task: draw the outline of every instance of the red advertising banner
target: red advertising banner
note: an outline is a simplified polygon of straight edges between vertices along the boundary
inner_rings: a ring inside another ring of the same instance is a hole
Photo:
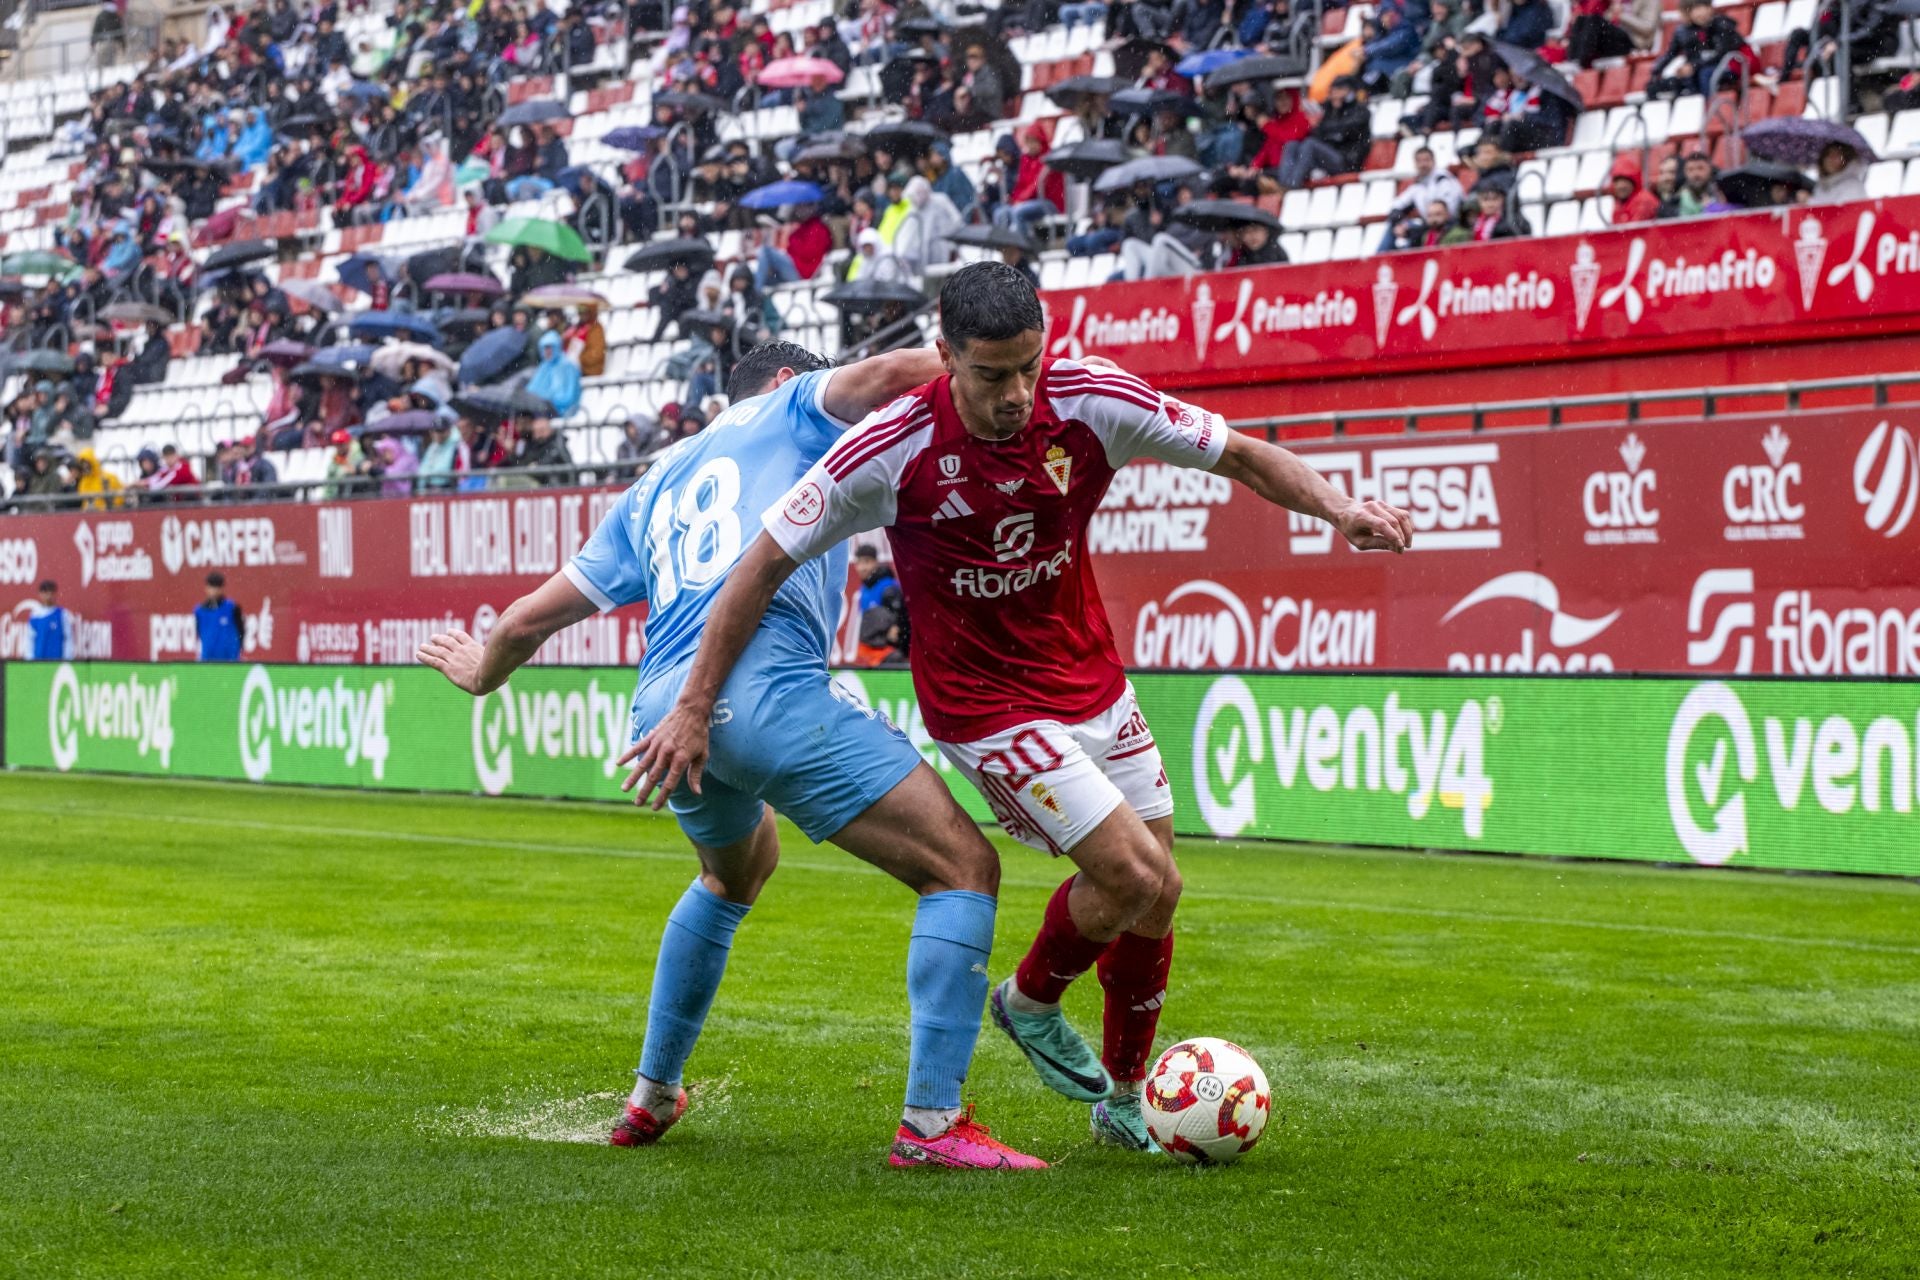
[[[1304,447],[1298,453],[1347,492],[1408,507],[1416,525],[1414,550],[1401,557],[1353,552],[1326,527],[1279,511],[1219,477],[1154,464],[1129,466],[1116,480],[1088,538],[1123,660],[1141,668],[1371,668],[1505,672],[1714,671],[1824,675],[1920,675],[1920,410],[1897,409],[1414,438],[1395,436]]]
[[[1807,206],[1550,239],[1526,239],[1345,261],[1113,284],[1050,293],[1052,355],[1103,355],[1165,389],[1311,379],[1470,364],[1504,364],[1675,348],[1791,341],[1920,326],[1920,196],[1836,206]]]
[[[1354,553],[1325,526],[1286,515],[1218,476],[1136,463],[1118,474],[1089,536],[1122,658],[1137,668],[1365,669],[1576,672],[1613,670],[1882,675],[1920,675],[1920,408],[1901,407],[1765,417],[1338,441],[1301,447],[1299,453],[1349,493],[1381,497],[1414,512],[1416,549],[1402,557]],[[610,488],[305,505],[182,506],[0,519],[0,656],[25,656],[34,583],[52,577],[79,618],[78,657],[141,660],[195,656],[192,614],[206,571],[220,568],[247,614],[246,656],[290,662],[408,662],[426,634],[456,626],[483,637],[503,607],[559,569],[620,491]],[[539,661],[587,665],[636,663],[642,651],[640,608],[584,621],[547,644]]]

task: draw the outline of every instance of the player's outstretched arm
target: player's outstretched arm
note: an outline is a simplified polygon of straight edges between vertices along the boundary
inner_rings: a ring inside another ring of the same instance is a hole
[[[1265,500],[1288,509],[1330,522],[1358,549],[1403,552],[1411,546],[1413,530],[1410,513],[1377,500],[1357,501],[1340,491],[1290,451],[1240,432],[1231,433],[1214,473],[1242,483]]]
[[[946,370],[936,351],[930,348],[913,348],[887,352],[835,370],[825,390],[823,406],[829,414],[843,422],[857,422],[911,390],[941,376]]]
[[[638,788],[634,804],[644,806],[657,787],[653,808],[660,809],[683,779],[696,796],[701,793],[701,778],[709,748],[709,726],[719,692],[758,627],[778,589],[799,566],[763,531],[735,564],[709,613],[693,664],[674,708],[647,734],[621,755],[621,764],[634,760],[634,767],[621,784],[622,791]]]
[[[484,645],[460,629],[433,635],[418,650],[415,659],[441,672],[456,686],[475,696],[486,695],[505,683],[515,670],[528,661],[549,636],[598,612],[598,607],[563,573],[556,573],[539,588],[515,601],[499,618]]]

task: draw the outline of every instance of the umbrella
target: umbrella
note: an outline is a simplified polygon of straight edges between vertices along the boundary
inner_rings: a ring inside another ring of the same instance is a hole
[[[307,344],[285,339],[277,339],[265,345],[259,353],[259,357],[270,363],[292,366],[307,362],[314,354],[316,349]]]
[[[547,416],[554,412],[550,402],[517,388],[498,386],[478,388],[455,396],[450,403],[453,408],[469,417],[497,421],[516,415]]]
[[[504,219],[488,231],[483,239],[488,243],[539,248],[556,257],[583,263],[590,261],[591,256],[579,235],[571,226],[551,220],[523,217]]]
[[[356,437],[387,434],[423,434],[442,425],[435,412],[428,410],[409,410],[390,414],[376,422],[349,429],[351,434]]]
[[[312,309],[331,315],[343,311],[343,305],[330,287],[317,280],[305,279],[288,279],[282,281],[280,287],[285,294]]]
[[[1228,231],[1244,225],[1255,224],[1264,225],[1275,231],[1280,230],[1281,224],[1276,216],[1250,203],[1220,199],[1194,200],[1175,211],[1174,218],[1206,231]]]
[[[816,140],[797,151],[793,157],[793,162],[853,160],[867,153],[867,147],[860,140],[843,136],[831,138],[821,134]]]
[[[465,308],[436,313],[435,320],[443,335],[454,335],[470,330],[482,329],[490,323],[492,313],[482,308]]]
[[[976,245],[983,249],[1018,249],[1024,253],[1037,253],[1040,247],[1023,233],[1010,227],[998,227],[989,222],[977,222],[951,233],[947,238],[955,243]]]
[[[466,245],[454,244],[415,253],[405,259],[403,266],[404,277],[417,282],[428,280],[435,276],[476,269],[479,274],[487,274],[483,260],[476,268],[467,266],[463,260],[467,253]],[[484,250],[477,250],[480,254],[484,255]]]
[[[224,286],[229,283],[237,283],[243,290],[250,289],[253,281],[266,278],[260,272],[239,268],[221,268],[208,271],[203,271],[195,277],[195,288],[202,290]]]
[[[458,369],[460,383],[473,384],[490,381],[502,374],[525,354],[529,339],[528,332],[509,327],[487,331],[476,339],[462,355]]]
[[[894,305],[917,306],[926,303],[926,298],[918,289],[902,281],[867,278],[863,276],[852,283],[838,286],[822,295],[821,300],[846,312],[876,312]]]
[[[72,259],[49,251],[22,251],[0,257],[0,270],[10,275],[60,276],[78,269],[79,264]]]
[[[521,297],[520,305],[536,309],[559,309],[579,307],[611,307],[611,301],[603,295],[586,287],[570,283],[558,283],[534,288]]]
[[[277,256],[277,250],[273,244],[261,239],[250,239],[230,242],[215,249],[200,265],[205,272],[271,259]]]
[[[1192,114],[1198,106],[1191,96],[1166,90],[1139,88],[1126,90],[1115,94],[1110,101],[1111,110],[1116,114],[1129,115],[1149,115],[1165,111],[1177,112],[1183,115]]]
[[[146,159],[141,162],[143,168],[163,177],[174,173],[195,172],[225,175],[233,169],[230,161],[207,162],[193,159]]]
[[[500,114],[496,121],[496,127],[506,127],[535,124],[570,118],[570,111],[565,103],[549,99],[537,99],[523,102],[508,108]]]
[[[1797,168],[1763,162],[1757,162],[1721,172],[1715,179],[1727,202],[1743,208],[1772,207],[1771,190],[1775,184],[1784,184],[1790,189],[1812,190],[1814,183]]]
[[[668,92],[653,95],[652,102],[655,107],[679,108],[692,113],[722,111],[728,110],[730,104],[724,99],[700,93]]]
[[[45,349],[36,349],[13,355],[8,362],[9,371],[17,372],[48,373],[63,375],[71,373],[74,367],[74,360],[64,352]]]
[[[1110,139],[1089,139],[1049,153],[1045,159],[1046,165],[1076,179],[1091,180],[1112,166],[1124,163],[1131,159],[1131,153],[1123,143]]]
[[[1125,189],[1137,182],[1161,183],[1187,178],[1204,171],[1196,161],[1182,156],[1169,155],[1143,157],[1107,169],[1094,181],[1093,190],[1102,194]]]
[[[844,74],[836,64],[824,58],[797,56],[775,59],[767,63],[755,79],[761,86],[773,88],[791,88],[808,87],[816,79],[821,79],[830,84],[839,84],[844,78]]]
[[[355,80],[343,92],[345,96],[362,101],[390,98],[392,93],[387,87],[370,81]]]
[[[742,208],[768,210],[787,205],[818,204],[825,198],[822,189],[815,183],[793,180],[776,181],[748,192],[737,201]]]
[[[734,317],[725,312],[706,309],[691,309],[679,315],[678,322],[681,333],[685,334],[696,328],[703,328],[718,326],[732,329],[735,323]]]
[[[695,271],[701,271],[712,265],[715,255],[715,249],[705,239],[691,238],[674,238],[645,245],[627,258],[624,264],[624,270],[639,272],[665,269],[678,261],[686,261]]]
[[[1534,51],[1499,41],[1493,41],[1490,48],[1508,67],[1513,75],[1539,87],[1542,92],[1556,97],[1569,104],[1575,112],[1584,110],[1584,100],[1570,82],[1551,64]]]
[[[504,286],[491,276],[465,272],[438,274],[425,280],[423,287],[426,291],[465,294],[476,294],[486,298],[499,297],[505,293]]]
[[[404,366],[410,361],[422,361],[450,375],[456,372],[455,362],[444,353],[422,344],[402,341],[388,343],[374,350],[369,362],[374,371],[390,378],[400,379]]]
[[[1767,161],[1804,167],[1814,167],[1828,145],[1838,144],[1852,148],[1862,160],[1871,163],[1879,159],[1862,134],[1840,122],[1796,116],[1766,119],[1752,124],[1741,135],[1752,155]]]
[[[279,122],[275,129],[282,133],[298,133],[323,129],[332,126],[333,117],[307,113],[301,113],[290,116]]]
[[[1131,86],[1130,81],[1116,77],[1080,75],[1060,81],[1045,91],[1049,99],[1069,110],[1077,110],[1083,99],[1095,96],[1110,96]]]
[[[357,252],[340,264],[337,273],[340,282],[360,292],[369,294],[373,293],[373,283],[369,273],[372,266],[379,265],[384,280],[391,286],[400,279],[404,271],[404,266],[397,257],[371,252]]]
[[[947,24],[934,17],[924,17],[905,20],[895,24],[891,32],[897,37],[914,41],[922,36],[932,36],[937,38],[952,30]]]
[[[193,232],[191,243],[196,247],[205,247],[222,242],[235,231],[243,205],[217,211]]]
[[[23,280],[16,278],[0,279],[0,298],[17,299],[24,298],[30,290]]]
[[[1222,67],[1252,55],[1251,49],[1231,49],[1211,49],[1190,55],[1177,63],[1174,69],[1178,75],[1189,78],[1209,76]]]
[[[364,339],[380,339],[403,335],[434,344],[441,340],[438,330],[426,317],[407,312],[395,311],[366,311],[355,314],[349,321],[349,332],[351,336]]]
[[[663,135],[667,130],[655,125],[629,126],[613,129],[603,136],[602,142],[610,147],[635,152],[643,152],[648,149],[651,141]]]
[[[935,142],[948,140],[947,134],[931,125],[918,121],[901,121],[878,125],[861,135],[869,149],[883,149],[894,155],[903,157],[920,155],[929,150]]]
[[[1287,79],[1303,80],[1307,72],[1307,66],[1297,58],[1267,55],[1244,58],[1230,63],[1206,77],[1204,88],[1209,95],[1235,84],[1246,82],[1258,83],[1271,82]]]
[[[131,324],[157,323],[168,324],[177,319],[173,314],[159,307],[144,302],[123,301],[113,303],[102,309],[99,314],[100,318],[112,322]]]

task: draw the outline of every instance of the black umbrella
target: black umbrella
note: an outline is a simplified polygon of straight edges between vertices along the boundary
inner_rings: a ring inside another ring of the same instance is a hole
[[[1137,182],[1159,183],[1184,179],[1203,172],[1201,165],[1189,158],[1175,155],[1142,157],[1107,169],[1094,181],[1093,191],[1102,194],[1126,189]]]
[[[74,360],[64,352],[45,349],[35,349],[14,355],[6,362],[10,371],[66,375],[71,373],[74,367]]]
[[[1081,75],[1062,80],[1045,91],[1052,101],[1069,110],[1076,110],[1083,99],[1093,96],[1109,97],[1130,87],[1130,81],[1116,77]]]
[[[795,163],[814,161],[854,160],[867,153],[868,147],[859,140],[847,137],[827,139],[823,134],[821,139],[817,139],[796,152],[793,157]]]
[[[1076,179],[1091,180],[1112,166],[1127,162],[1133,155],[1123,143],[1110,139],[1089,139],[1049,153],[1045,159],[1046,165]]]
[[[680,315],[678,323],[683,334],[689,333],[692,329],[719,326],[731,329],[735,323],[733,316],[721,311],[705,309],[690,309]]]
[[[306,113],[288,116],[274,127],[281,133],[298,133],[323,129],[331,126],[333,122],[332,117]]]
[[[100,318],[112,322],[132,324],[156,323],[167,324],[178,318],[162,308],[139,301],[120,301],[108,305],[99,312]]]
[[[450,336],[483,328],[490,322],[491,313],[485,308],[464,308],[434,314],[435,322],[442,333]]]
[[[676,238],[647,244],[628,257],[623,265],[625,270],[639,272],[665,269],[677,262],[685,261],[694,271],[702,271],[713,264],[715,253],[713,246],[703,239],[691,238]]]
[[[1516,77],[1537,85],[1542,91],[1566,102],[1577,112],[1583,110],[1585,105],[1582,97],[1557,69],[1534,51],[1499,41],[1492,41],[1491,49]]]
[[[552,415],[553,407],[548,401],[517,388],[502,386],[489,386],[476,388],[453,397],[450,403],[455,410],[471,418],[496,422],[517,415],[541,417]]]
[[[952,28],[934,17],[922,17],[903,21],[893,25],[892,32],[896,37],[913,40],[925,35],[939,37],[949,32]]]
[[[1263,225],[1275,231],[1281,230],[1280,220],[1276,216],[1250,203],[1220,199],[1194,200],[1175,211],[1173,216],[1200,229],[1210,231],[1225,231],[1251,224]]]
[[[496,126],[503,127],[537,124],[570,117],[570,112],[566,104],[555,100],[530,100],[508,108],[496,119]]]
[[[958,228],[947,237],[954,244],[993,248],[1014,248],[1030,253],[1036,252],[1038,246],[1020,231],[991,224],[974,224]]]
[[[277,256],[277,248],[267,240],[252,239],[231,242],[215,249],[200,266],[203,271],[219,270],[253,262],[268,260]]]
[[[895,305],[920,306],[927,300],[920,291],[904,281],[877,279],[863,277],[851,283],[838,286],[823,295],[821,300],[846,312],[876,312]]]
[[[377,422],[350,429],[354,436],[390,434],[420,434],[436,429],[440,424],[435,413],[430,410],[410,410],[391,414]]]
[[[1269,83],[1284,80],[1304,81],[1308,68],[1301,59],[1279,56],[1256,56],[1235,61],[1205,77],[1204,86],[1207,93],[1212,94],[1238,83]]]
[[[509,326],[484,333],[472,343],[462,355],[459,367],[459,380],[465,384],[476,384],[488,382],[500,376],[526,353],[529,337],[528,333]]]
[[[729,109],[729,104],[726,100],[706,94],[677,92],[655,94],[652,99],[653,105],[677,108],[694,113],[703,112],[725,111]]]
[[[231,161],[208,162],[192,159],[158,159],[150,158],[141,161],[142,166],[155,174],[163,176],[183,172],[207,173],[224,175],[232,171],[233,165]]]
[[[1716,181],[1727,202],[1743,208],[1772,207],[1771,188],[1777,184],[1785,185],[1790,190],[1811,190],[1815,183],[1797,168],[1766,162],[1752,162],[1744,166],[1724,171],[1717,175]]]
[[[407,278],[416,282],[422,282],[438,275],[455,273],[467,269],[463,261],[465,245],[450,245],[415,253],[405,260],[403,271]]]
[[[947,134],[929,124],[919,121],[900,121],[879,125],[862,135],[869,149],[883,149],[898,157],[918,156],[929,150],[935,142],[948,140]]]
[[[1197,110],[1197,102],[1191,96],[1166,90],[1143,88],[1133,88],[1114,94],[1109,102],[1113,113],[1127,115],[1148,115],[1168,111],[1190,114]]]

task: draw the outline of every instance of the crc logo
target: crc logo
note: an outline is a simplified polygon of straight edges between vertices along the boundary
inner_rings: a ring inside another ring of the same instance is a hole
[[[1741,463],[1733,466],[1723,475],[1722,493],[1724,513],[1729,523],[1723,531],[1726,541],[1793,540],[1803,539],[1806,507],[1795,495],[1804,478],[1799,461],[1786,461],[1791,439],[1776,422],[1760,440],[1767,459],[1766,465]]]
[[[1034,513],[1028,512],[1007,516],[998,522],[993,530],[994,548],[997,559],[1001,564],[1024,559],[1032,550],[1036,537]]]
[[[1586,545],[1657,544],[1660,512],[1654,501],[1658,483],[1655,469],[1644,466],[1647,449],[1636,433],[1629,433],[1618,449],[1626,470],[1592,472],[1583,486],[1583,508],[1588,526],[1585,537]]]
[[[1755,580],[1751,568],[1709,569],[1695,580],[1688,606],[1688,665],[1695,667],[1715,667],[1721,663],[1730,643],[1737,640],[1733,671],[1742,675],[1753,671],[1756,617],[1753,599]],[[1726,596],[1725,602],[1714,607],[1715,600]],[[1708,621],[1709,608],[1713,608],[1711,625]]]
[[[1451,671],[1528,672],[1613,671],[1614,665],[1609,653],[1566,653],[1598,639],[1622,614],[1618,609],[1598,619],[1583,618],[1563,610],[1558,586],[1544,575],[1530,571],[1514,571],[1494,577],[1467,594],[1441,617],[1443,625],[1464,613],[1485,603],[1504,600],[1528,603],[1549,616],[1547,638],[1554,651],[1539,653],[1534,628],[1522,627],[1517,649],[1510,652],[1455,652],[1448,654],[1447,665]]]
[[[18,585],[36,583],[38,571],[38,553],[37,542],[31,538],[0,538],[0,584]]]
[[[1920,495],[1920,454],[1910,430],[1884,420],[1871,431],[1856,456],[1853,473],[1855,499],[1863,505],[1866,528],[1891,539],[1909,527]]]

